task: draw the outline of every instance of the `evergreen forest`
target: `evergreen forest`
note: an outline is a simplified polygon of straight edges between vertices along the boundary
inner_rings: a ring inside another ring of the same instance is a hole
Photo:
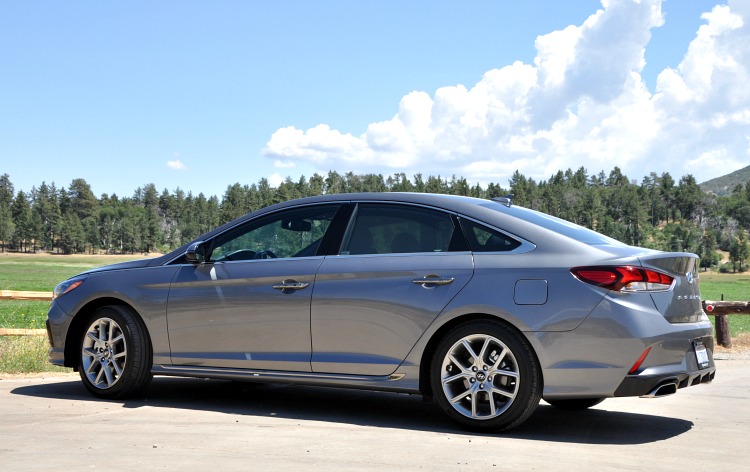
[[[350,192],[422,192],[464,195],[480,198],[491,198],[513,194],[513,204],[537,210],[592,229],[629,244],[667,251],[685,251],[699,254],[703,268],[719,266],[723,250],[729,260],[717,268],[723,271],[743,271],[748,257],[748,232],[750,228],[750,181],[737,184],[728,195],[720,196],[702,191],[694,177],[688,174],[676,180],[668,173],[651,173],[640,180],[630,179],[616,167],[609,173],[590,174],[582,167],[577,170],[559,171],[547,180],[536,181],[516,171],[507,184],[470,185],[465,178],[415,175],[410,178],[401,172],[391,175],[328,172],[326,176],[315,174],[309,178],[302,176],[296,181],[290,177],[274,188],[266,178],[250,185],[237,183],[230,185],[221,197],[197,194],[181,189],[159,191],[153,183],[137,188],[130,197],[104,194],[97,198],[85,179],[75,179],[66,188],[43,182],[28,191],[16,190],[8,174],[0,175],[0,251],[18,252],[85,253],[136,253],[167,252],[226,222],[267,205],[306,196]]]

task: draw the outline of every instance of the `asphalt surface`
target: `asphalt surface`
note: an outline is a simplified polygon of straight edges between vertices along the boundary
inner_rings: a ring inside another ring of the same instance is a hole
[[[658,399],[610,399],[585,412],[563,412],[543,403],[527,423],[510,432],[496,435],[476,435],[457,430],[432,404],[421,402],[421,397],[383,393],[156,377],[144,400],[119,402],[94,400],[73,375],[38,378],[8,378],[0,380],[0,468],[4,471],[58,470],[75,471],[99,469],[123,471],[182,470],[430,470],[498,470],[639,470],[680,471],[743,470],[750,462],[750,360],[718,360],[716,380],[711,384],[682,389],[675,395]]]

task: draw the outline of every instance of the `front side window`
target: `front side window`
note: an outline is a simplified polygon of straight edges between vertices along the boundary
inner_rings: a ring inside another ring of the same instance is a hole
[[[307,257],[316,255],[319,246],[337,210],[340,205],[320,205],[278,212],[272,215],[260,218],[217,237],[213,242],[210,259],[213,262],[281,258]]]
[[[456,250],[455,236],[460,236],[455,229],[450,215],[445,213],[420,207],[394,204],[371,204],[361,203],[357,208],[341,253],[343,255],[413,253],[438,253]]]

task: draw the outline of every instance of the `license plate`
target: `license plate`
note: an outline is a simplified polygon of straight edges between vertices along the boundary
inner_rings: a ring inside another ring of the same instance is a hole
[[[709,359],[707,351],[705,344],[701,341],[694,341],[694,348],[698,365],[700,369],[705,368],[709,366]]]

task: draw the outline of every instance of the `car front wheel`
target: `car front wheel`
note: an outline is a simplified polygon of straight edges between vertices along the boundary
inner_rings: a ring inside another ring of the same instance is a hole
[[[85,387],[96,396],[104,398],[125,398],[137,395],[147,387],[151,379],[151,352],[146,330],[141,321],[133,311],[123,306],[112,305],[97,309],[86,324],[80,340],[80,350],[79,373]]]
[[[535,356],[525,340],[521,336],[505,325],[490,321],[473,321],[458,326],[448,333],[437,347],[431,366],[431,379],[433,394],[439,406],[450,418],[467,429],[489,432],[508,430],[521,424],[533,413],[541,398],[541,379]]]

